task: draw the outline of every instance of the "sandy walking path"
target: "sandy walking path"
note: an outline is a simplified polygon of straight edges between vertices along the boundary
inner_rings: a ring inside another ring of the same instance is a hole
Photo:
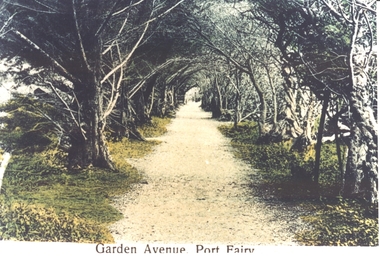
[[[176,117],[169,126],[166,134],[158,139],[163,142],[155,148],[153,153],[141,159],[127,160],[133,165],[146,177],[147,184],[139,184],[135,190],[115,200],[115,206],[124,214],[124,218],[110,227],[116,242],[182,243],[189,244],[202,242],[204,244],[214,243],[245,244],[257,245],[261,244],[284,245],[295,245],[294,236],[290,229],[296,224],[300,224],[299,219],[285,221],[281,215],[285,212],[267,207],[248,194],[249,174],[254,173],[248,165],[234,157],[228,140],[217,130],[218,122],[209,118],[210,114],[202,111],[197,103],[190,103],[181,107]]]

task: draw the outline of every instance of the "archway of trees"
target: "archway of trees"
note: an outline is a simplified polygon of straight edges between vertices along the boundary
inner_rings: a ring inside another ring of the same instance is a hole
[[[106,132],[114,139],[128,137],[143,140],[135,126],[148,122],[152,116],[164,116],[173,112],[184,99],[184,94],[193,87],[199,87],[203,109],[212,111],[213,117],[231,121],[237,126],[239,122],[248,120],[257,122],[261,142],[292,140],[293,149],[304,149],[314,144],[316,151],[313,180],[318,185],[320,151],[324,136],[334,136],[339,150],[342,143],[347,147],[347,152],[338,154],[345,195],[362,195],[370,203],[377,202],[378,172],[376,53],[376,1],[287,0],[246,0],[172,1],[128,0],[107,1],[101,0],[76,0],[66,1],[44,0],[35,1],[25,0],[10,1],[2,0],[0,22],[1,58],[8,69],[2,74],[3,78],[14,78],[18,86],[34,86],[34,93],[27,98],[16,96],[13,103],[3,106],[3,110],[14,110],[21,105],[26,112],[33,112],[37,118],[36,123],[46,123],[39,128],[25,127],[32,134],[47,131],[54,133],[68,153],[70,167],[86,167],[90,165],[114,169],[107,149]],[[17,130],[21,125],[9,116],[3,118],[7,133]],[[17,138],[2,136],[3,147],[16,148],[21,142]]]

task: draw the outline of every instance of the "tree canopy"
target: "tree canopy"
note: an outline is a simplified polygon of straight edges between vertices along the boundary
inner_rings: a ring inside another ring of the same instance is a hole
[[[318,185],[320,149],[325,137],[333,136],[339,150],[342,143],[348,151],[338,155],[344,195],[362,195],[370,204],[377,201],[378,172],[377,107],[376,1],[287,0],[210,0],[206,1],[162,0],[69,0],[65,1],[47,0],[1,0],[0,28],[1,56],[8,69],[1,74],[3,78],[14,78],[17,86],[33,87],[34,93],[25,98],[17,97],[3,109],[14,113],[4,118],[6,132],[29,134],[48,130],[67,146],[69,166],[82,168],[90,165],[114,169],[107,147],[106,139],[136,138],[144,141],[135,126],[148,122],[152,116],[169,114],[181,103],[187,90],[197,86],[201,91],[203,109],[212,111],[214,117],[239,123],[248,119],[258,124],[260,143],[291,140],[293,150],[302,150],[315,144],[316,155],[312,180]],[[16,135],[1,139],[11,147],[17,147]],[[27,114],[34,114],[33,122],[19,123]]]

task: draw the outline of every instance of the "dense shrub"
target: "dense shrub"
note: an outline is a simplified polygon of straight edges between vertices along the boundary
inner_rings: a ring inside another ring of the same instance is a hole
[[[378,217],[377,213],[369,216],[363,206],[353,200],[344,200],[340,199],[337,203],[327,204],[320,209],[315,215],[307,216],[303,217],[304,220],[312,224],[313,228],[302,232],[298,234],[298,240],[302,243],[307,245],[338,246],[379,246],[379,232]]]
[[[14,203],[8,206],[3,200],[0,204],[0,240],[38,241],[82,242],[113,242],[113,239],[109,232],[104,228],[73,215],[66,212],[62,212],[58,214],[51,208],[45,208],[34,205],[27,205],[23,203]]]
[[[58,109],[48,104],[39,102],[34,98],[30,96],[16,95],[14,94],[12,99],[0,106],[0,110],[8,113],[0,117],[0,123],[2,124],[0,128],[0,147],[5,148],[9,148],[15,151],[34,152],[40,152],[46,149],[53,141],[56,137],[56,130],[53,122],[46,119],[45,115],[52,116],[53,118],[57,118]]]

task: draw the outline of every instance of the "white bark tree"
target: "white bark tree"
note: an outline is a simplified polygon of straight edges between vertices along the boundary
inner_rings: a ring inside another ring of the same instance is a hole
[[[349,195],[357,195],[363,197],[370,203],[377,202],[377,169],[378,165],[377,148],[377,125],[375,108],[376,100],[376,55],[374,51],[376,30],[375,23],[376,18],[375,1],[361,1],[357,0],[347,1],[320,0],[312,1],[285,1],[257,0],[257,4],[262,13],[255,17],[261,21],[265,22],[277,35],[275,44],[280,50],[285,61],[296,70],[298,79],[302,80],[303,86],[309,86],[315,95],[323,104],[317,147],[318,154],[324,129],[324,122],[327,109],[333,106],[337,100],[345,102],[346,116],[340,110],[336,110],[337,116],[332,116],[336,121],[340,118],[346,121],[351,133],[349,137],[347,163],[344,179],[344,194]],[[315,166],[314,180],[318,182],[318,170],[319,164],[317,159]]]
[[[346,172],[344,178],[344,193],[348,195],[358,195],[362,196],[371,203],[378,202],[378,125],[372,105],[373,97],[372,91],[376,82],[374,73],[376,72],[376,54],[374,48],[376,44],[376,1],[362,0],[364,1],[354,0],[350,1],[345,4],[334,1],[322,0],[323,4],[328,7],[331,15],[340,23],[350,29],[350,47],[347,56],[349,71],[349,85],[346,93],[349,103],[351,119],[352,119]]]

